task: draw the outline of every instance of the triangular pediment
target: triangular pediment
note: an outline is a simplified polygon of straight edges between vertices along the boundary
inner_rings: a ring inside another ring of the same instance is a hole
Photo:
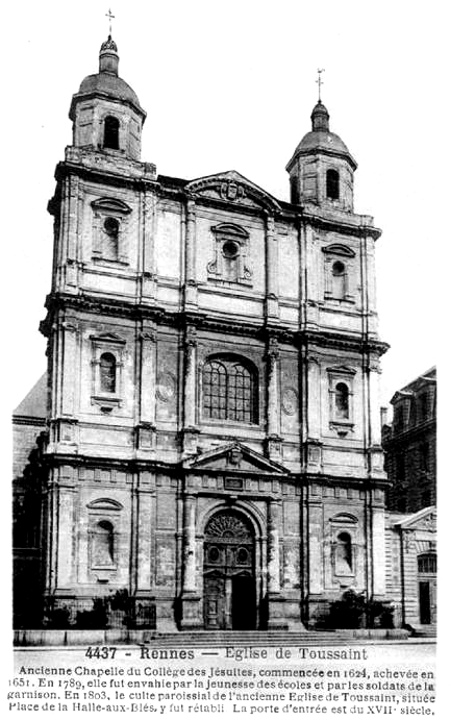
[[[200,454],[185,461],[183,465],[185,469],[196,470],[214,470],[231,472],[235,471],[242,472],[277,475],[288,475],[290,471],[281,465],[272,461],[255,451],[240,443],[235,442],[211,450]]]
[[[416,530],[420,529],[423,530],[436,531],[437,525],[436,521],[437,519],[437,512],[435,506],[430,506],[419,511],[411,515],[408,515],[405,519],[398,522],[396,524],[405,530]]]
[[[280,211],[280,206],[276,199],[264,190],[252,182],[236,171],[232,170],[221,173],[200,178],[190,181],[185,190],[193,194],[214,199],[221,199],[232,204],[241,205],[252,207],[263,208],[273,213]]]

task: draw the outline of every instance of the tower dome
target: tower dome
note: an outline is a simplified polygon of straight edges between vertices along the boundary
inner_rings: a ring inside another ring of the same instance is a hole
[[[118,150],[135,159],[140,158],[141,131],[146,115],[135,92],[119,75],[119,57],[116,43],[109,34],[106,41],[102,43],[99,55],[99,72],[84,78],[77,93],[72,98],[69,116],[73,123],[73,142],[75,146],[93,147],[97,149]]]
[[[357,164],[344,142],[337,134],[330,131],[329,124],[329,112],[319,99],[311,114],[312,128],[301,140],[296,149],[286,168],[290,175],[291,191],[291,198],[292,202],[312,201],[317,203],[332,202],[337,208],[352,211],[353,205],[353,172],[357,169]]]

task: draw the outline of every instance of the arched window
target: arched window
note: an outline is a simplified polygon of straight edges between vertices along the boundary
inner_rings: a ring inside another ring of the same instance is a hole
[[[342,382],[338,382],[335,388],[335,403],[336,419],[349,419],[349,389],[347,385]]]
[[[120,225],[118,219],[111,217],[107,217],[104,222],[103,226],[105,235],[104,240],[104,245],[102,254],[105,259],[117,260],[118,256],[119,230]]]
[[[336,573],[339,574],[352,572],[353,567],[352,548],[352,543],[350,534],[346,532],[342,532],[337,536],[336,549]]]
[[[418,562],[418,572],[422,574],[435,574],[437,571],[437,555],[434,553],[425,553],[418,556],[417,560]]]
[[[334,200],[339,199],[339,174],[337,170],[333,169],[328,169],[326,175],[326,192],[327,198]]]
[[[344,263],[340,261],[335,261],[332,266],[332,294],[333,298],[338,299],[344,299],[346,295],[346,267]]]
[[[257,423],[257,397],[256,393],[257,385],[255,375],[250,368],[233,358],[218,358],[207,362],[204,367],[202,375],[203,395],[203,416],[210,419],[252,423]]]
[[[115,551],[114,544],[114,532],[113,525],[107,521],[100,521],[96,526],[93,534],[92,557],[92,565],[95,567],[101,567],[114,565],[115,561],[114,555]]]
[[[111,353],[102,353],[100,360],[100,387],[102,392],[112,393],[116,393],[116,357]]]
[[[103,146],[106,148],[115,149],[119,149],[119,120],[112,116],[106,116],[104,123],[104,139]]]

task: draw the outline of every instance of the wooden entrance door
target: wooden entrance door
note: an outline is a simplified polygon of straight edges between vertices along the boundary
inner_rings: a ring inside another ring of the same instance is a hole
[[[431,624],[431,592],[430,583],[427,581],[419,581],[419,597],[420,619],[420,624]]]
[[[256,613],[254,558],[254,539],[251,527],[246,518],[240,514],[232,511],[221,511],[208,522],[205,532],[204,549],[204,621],[206,629],[254,629]]]
[[[418,556],[418,590],[419,616],[420,624],[430,625],[436,623],[436,607],[437,603],[436,599],[437,591],[437,554],[430,552]]]

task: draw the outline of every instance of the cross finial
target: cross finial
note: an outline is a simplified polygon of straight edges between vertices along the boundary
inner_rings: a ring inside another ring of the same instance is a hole
[[[112,14],[111,9],[109,9],[108,13],[105,14],[105,16],[109,18],[109,36],[112,36],[112,19],[114,19],[116,17]]]
[[[322,79],[321,78],[321,73],[322,73],[326,70],[324,69],[319,69],[317,70],[318,76],[316,82],[318,85],[318,102],[321,102],[321,86],[323,83]]]

